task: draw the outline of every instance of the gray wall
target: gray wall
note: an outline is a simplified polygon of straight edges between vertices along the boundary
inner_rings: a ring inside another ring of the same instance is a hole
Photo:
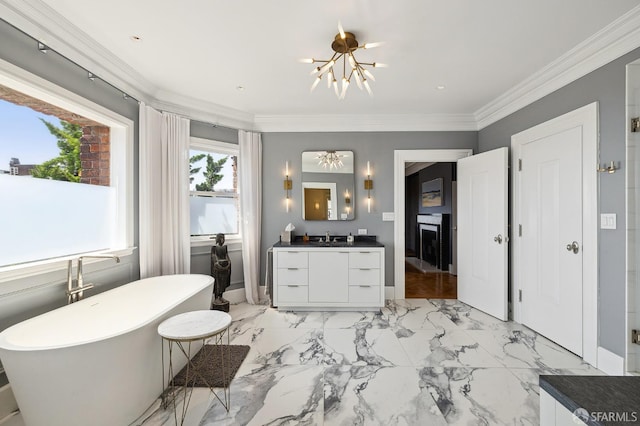
[[[382,222],[382,212],[393,212],[394,184],[394,150],[405,149],[448,149],[477,148],[477,132],[340,132],[328,133],[266,133],[262,135],[263,147],[263,188],[261,277],[265,277],[266,249],[279,240],[279,234],[289,222],[296,226],[295,234],[323,235],[327,230],[334,234],[357,234],[358,228],[366,228],[369,234],[378,236],[378,240],[385,245],[385,281],[387,286],[394,286],[393,255],[394,245],[393,222]],[[301,209],[301,153],[305,151],[327,149],[354,150],[355,190],[352,201],[355,209],[355,221],[303,221]],[[285,211],[283,183],[285,163],[289,161],[291,178],[293,183],[291,208],[289,213]],[[364,183],[367,160],[371,163],[373,184],[371,213],[367,213],[366,194]]]
[[[625,293],[626,289],[625,272],[625,228],[626,224],[625,199],[625,145],[626,141],[625,96],[625,65],[640,57],[640,49],[637,49],[610,63],[497,122],[479,131],[478,147],[481,152],[504,146],[510,146],[511,135],[595,101],[599,102],[600,124],[600,162],[621,162],[622,168],[614,174],[599,174],[600,196],[600,213],[617,213],[617,230],[600,230],[598,254],[599,260],[599,337],[601,346],[621,356],[625,356]]]
[[[0,58],[54,83],[134,121],[135,125],[134,132],[134,245],[138,245],[138,103],[131,99],[125,100],[120,92],[102,81],[91,82],[87,77],[86,71],[53,52],[43,54],[39,52],[35,41],[0,19]],[[0,283],[0,330],[23,320],[66,304],[65,286],[66,272],[61,270],[51,273]],[[86,279],[97,285],[90,291],[95,294],[139,278],[139,262],[137,251],[123,259],[120,264],[106,262],[85,265]],[[24,291],[14,291],[26,286],[31,288]]]

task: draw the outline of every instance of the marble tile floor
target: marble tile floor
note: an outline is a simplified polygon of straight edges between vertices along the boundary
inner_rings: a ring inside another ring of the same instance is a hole
[[[228,414],[206,389],[195,389],[184,425],[221,425],[537,425],[539,406],[538,374],[603,374],[556,344],[517,323],[504,323],[456,300],[408,299],[388,302],[381,312],[279,312],[269,307],[241,304],[232,306],[231,344],[250,344],[251,350],[231,385],[231,408]],[[174,425],[173,413],[156,406],[137,423],[146,426]]]

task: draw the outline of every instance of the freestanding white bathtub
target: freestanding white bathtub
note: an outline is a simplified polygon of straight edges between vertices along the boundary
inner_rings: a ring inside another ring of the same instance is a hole
[[[147,409],[162,392],[162,342],[157,332],[158,325],[165,319],[178,313],[209,308],[212,294],[213,278],[205,275],[173,275],[143,279],[82,300],[78,302],[46,313],[10,327],[0,333],[0,358],[7,374],[26,425],[31,426],[86,426],[90,425],[123,426],[130,424]],[[175,358],[181,368],[187,360]]]

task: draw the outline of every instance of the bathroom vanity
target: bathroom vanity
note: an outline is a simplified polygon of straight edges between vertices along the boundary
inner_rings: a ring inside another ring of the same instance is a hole
[[[600,426],[601,425],[636,424],[640,423],[640,377],[634,376],[579,376],[541,375],[539,379],[540,391],[540,424],[545,426],[586,425]]]
[[[283,310],[377,310],[384,306],[384,246],[373,240],[350,243],[342,242],[327,243],[295,241],[291,243],[278,243],[273,246],[273,305]]]

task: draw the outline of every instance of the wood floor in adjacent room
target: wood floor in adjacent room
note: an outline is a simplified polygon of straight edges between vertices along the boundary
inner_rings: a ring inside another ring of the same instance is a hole
[[[422,298],[445,299],[457,299],[457,277],[446,272],[423,272],[409,263],[405,262],[405,298]]]

